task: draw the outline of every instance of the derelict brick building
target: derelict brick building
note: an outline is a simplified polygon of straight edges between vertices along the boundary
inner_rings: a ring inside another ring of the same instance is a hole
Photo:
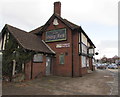
[[[39,76],[53,75],[62,76],[67,76],[78,77],[88,73],[91,69],[92,72],[94,69],[93,62],[94,50],[95,46],[93,43],[81,27],[75,24],[74,24],[66,19],[63,19],[61,16],[61,3],[59,2],[55,2],[54,5],[54,12],[53,14],[47,22],[42,26],[28,33],[29,32],[24,31],[9,25],[5,25],[5,26],[2,31],[3,40],[2,43],[2,48],[4,48],[5,36],[10,35],[15,38],[19,45],[20,46],[25,50],[34,51],[35,53],[30,61],[28,62],[20,65],[24,65],[22,69],[24,69],[25,79],[33,79]]]

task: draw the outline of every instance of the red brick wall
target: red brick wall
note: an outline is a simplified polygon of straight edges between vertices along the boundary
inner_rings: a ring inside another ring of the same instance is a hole
[[[59,2],[55,2],[54,5],[54,13],[60,16],[61,16],[61,3]]]
[[[79,44],[78,46],[79,40],[79,36],[78,38],[79,34],[78,32],[73,32],[73,58],[74,70],[74,74],[72,75],[76,76],[80,76],[80,66],[79,53]]]
[[[71,76],[72,68],[72,56],[71,51],[72,53],[71,40],[72,42],[71,37],[71,31],[68,27],[67,28],[65,24],[60,21],[58,21],[59,25],[58,26],[54,26],[53,23],[50,24],[46,30],[47,31],[56,29],[65,28],[66,28],[67,32],[67,40],[63,41],[53,42],[47,43],[51,48],[53,50],[56,52],[56,56],[55,57],[57,58],[54,58],[54,61],[52,65],[53,75],[69,76]],[[66,54],[64,53],[68,53],[68,55],[65,55],[65,64],[59,64],[59,55],[62,54]],[[63,43],[70,43],[70,47],[66,48],[56,48],[56,44],[62,44]],[[45,31],[42,36],[42,39],[45,40]]]
[[[80,76],[82,76],[88,73],[87,71],[87,67],[82,67],[82,63],[81,56],[79,56],[80,60]]]
[[[31,79],[31,61],[25,64],[25,80],[27,80]]]
[[[92,58],[89,58],[89,65],[91,71],[93,67],[92,64]]]
[[[82,71],[82,75],[84,75],[88,73],[87,70],[87,68],[85,67],[81,69]]]
[[[26,64],[25,65],[25,80],[30,80],[31,78],[31,66],[33,66],[32,69],[32,79],[34,79],[36,77],[40,77],[45,75],[46,67],[46,58],[47,57],[43,56],[43,62],[41,63],[33,63],[35,62],[32,63],[31,61]]]
[[[37,77],[38,78],[42,76],[45,76],[46,66],[46,58],[47,57],[43,56],[43,62],[41,63],[33,63],[33,70],[32,77],[33,79]]]
[[[79,76],[82,76],[82,69],[81,60],[81,56],[79,56],[79,63],[80,67],[79,72]]]

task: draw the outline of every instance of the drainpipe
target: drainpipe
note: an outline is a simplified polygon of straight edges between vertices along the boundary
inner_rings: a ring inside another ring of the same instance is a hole
[[[80,71],[80,77],[82,77],[82,70],[81,72],[82,68],[81,70],[82,64],[82,57],[81,59],[82,53],[82,48],[81,44],[82,40],[82,36],[81,33],[82,33],[80,29],[80,65],[81,65],[79,69]]]
[[[31,80],[33,77],[33,56],[31,59]]]
[[[73,33],[71,31],[72,37],[72,79],[74,76],[74,63],[73,60],[74,62],[73,57]]]

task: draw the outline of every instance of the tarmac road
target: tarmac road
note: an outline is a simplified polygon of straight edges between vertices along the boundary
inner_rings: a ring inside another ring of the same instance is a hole
[[[73,78],[69,77],[65,77],[51,76],[45,77],[38,79],[27,81],[19,83],[9,83],[3,82],[3,88],[2,86],[3,92],[2,90],[3,95],[118,95],[118,77],[117,75],[118,71],[116,70],[111,70],[105,69],[107,70],[97,70],[93,72],[82,77],[77,77]]]
[[[114,79],[113,81],[107,82],[110,86],[111,88],[110,92],[111,90],[110,95],[116,95],[117,94],[118,96],[118,69],[109,69],[110,72]]]

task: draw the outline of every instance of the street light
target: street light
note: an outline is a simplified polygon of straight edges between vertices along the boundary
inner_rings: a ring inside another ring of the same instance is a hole
[[[100,53],[96,52],[95,55],[98,55]]]

